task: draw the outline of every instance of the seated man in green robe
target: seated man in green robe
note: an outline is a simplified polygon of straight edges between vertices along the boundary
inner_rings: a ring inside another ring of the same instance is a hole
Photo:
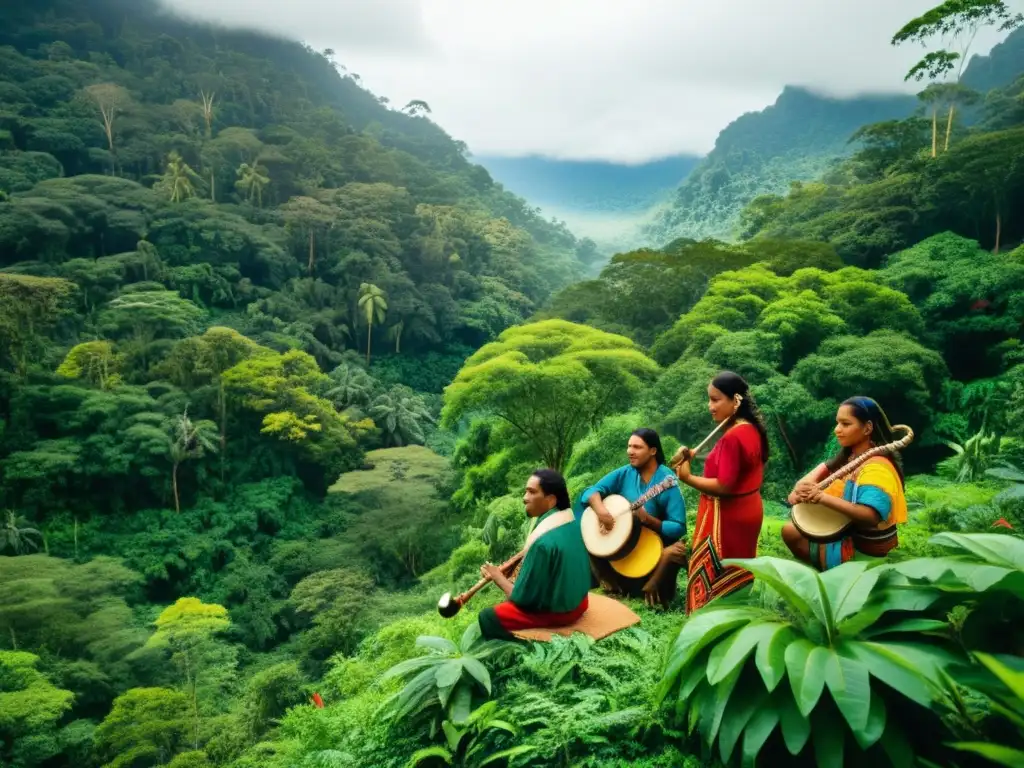
[[[489,563],[481,567],[481,575],[491,578],[509,599],[492,608],[486,608],[479,614],[479,622],[483,636],[490,639],[515,639],[511,632],[524,629],[564,626],[575,623],[588,608],[588,594],[591,581],[590,560],[572,509],[565,481],[561,474],[551,469],[541,469],[534,472],[528,480],[523,500],[528,517],[539,519],[528,539],[519,574],[514,584],[496,566]]]

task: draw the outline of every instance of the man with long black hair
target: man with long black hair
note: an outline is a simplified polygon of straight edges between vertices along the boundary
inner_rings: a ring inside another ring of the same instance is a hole
[[[668,605],[676,595],[678,571],[686,564],[687,548],[683,538],[686,526],[684,501],[678,487],[671,487],[651,499],[635,513],[640,524],[655,531],[661,538],[664,548],[661,560],[652,573],[640,579],[629,578],[618,573],[607,560],[591,557],[592,569],[605,592],[638,596],[643,595],[648,605]],[[603,502],[604,497],[617,493],[633,503],[652,487],[675,475],[665,464],[665,457],[659,434],[652,429],[640,428],[633,432],[627,444],[628,464],[610,472],[582,493],[579,507],[591,506],[603,527],[610,528],[614,521]]]
[[[526,552],[514,585],[496,566],[489,563],[481,567],[481,575],[490,578],[509,598],[497,606],[482,610],[478,618],[483,636],[492,639],[514,639],[512,633],[517,630],[566,626],[578,620],[587,611],[590,580],[589,556],[583,542],[580,526],[576,522],[563,476],[553,469],[537,469],[526,483],[523,501],[527,516],[538,520],[526,543]]]

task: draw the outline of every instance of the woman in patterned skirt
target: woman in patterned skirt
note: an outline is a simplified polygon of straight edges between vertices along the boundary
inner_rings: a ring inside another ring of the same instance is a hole
[[[693,475],[689,466],[690,452],[683,446],[672,460],[680,481],[701,492],[688,569],[687,614],[697,610],[712,600],[732,593],[750,584],[754,577],[750,572],[734,567],[724,567],[721,561],[731,558],[754,558],[763,519],[763,508],[760,490],[769,453],[767,432],[746,381],[734,372],[722,372],[713,379],[708,388],[709,410],[716,423],[726,422],[725,431],[707,457],[702,476]]]

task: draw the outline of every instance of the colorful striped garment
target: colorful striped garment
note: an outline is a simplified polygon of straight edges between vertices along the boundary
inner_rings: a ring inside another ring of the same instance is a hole
[[[867,460],[850,478],[833,482],[823,493],[852,503],[870,507],[878,513],[881,519],[875,528],[854,528],[839,541],[820,544],[810,541],[810,553],[812,561],[822,572],[854,559],[885,557],[890,551],[898,546],[897,525],[907,522],[907,506],[902,482],[891,459],[882,456]],[[823,463],[817,470],[816,478],[821,481],[831,473]]]

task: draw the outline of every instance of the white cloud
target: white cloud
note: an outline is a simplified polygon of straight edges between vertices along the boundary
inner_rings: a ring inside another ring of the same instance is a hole
[[[427,44],[423,24],[423,3],[419,0],[282,0],[275,2],[268,0],[163,0],[164,5],[182,15],[204,20],[211,20],[234,26],[257,29],[302,40],[327,40],[326,45],[351,51],[370,50],[376,55],[397,51],[423,50]]]
[[[935,4],[937,0],[547,0],[368,0],[364,2],[301,0],[275,4],[264,0],[168,0],[170,5],[210,17],[292,34],[320,48],[333,47],[340,62],[361,75],[365,85],[397,106],[418,98],[429,102],[438,123],[480,155],[540,154],[565,159],[604,159],[633,162],[684,152],[706,153],[719,131],[734,118],[772,103],[785,84],[803,85],[841,96],[867,92],[913,92],[915,84],[904,84],[903,75],[922,54],[920,46],[892,47],[889,39],[902,24]],[[973,51],[985,53],[1001,36],[992,32],[980,34]]]

